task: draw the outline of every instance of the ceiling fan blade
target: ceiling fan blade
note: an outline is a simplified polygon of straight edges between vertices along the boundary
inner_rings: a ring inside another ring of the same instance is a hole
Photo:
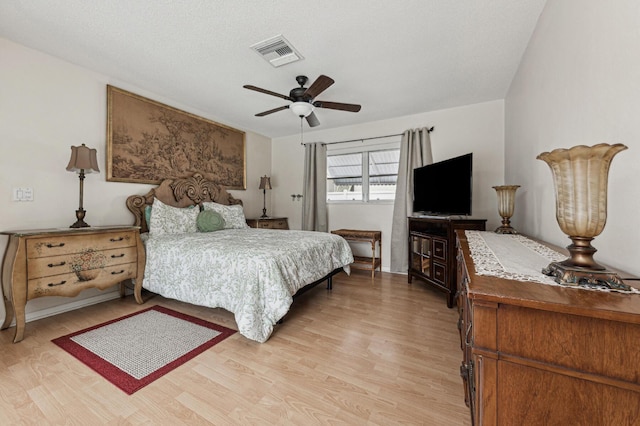
[[[305,91],[304,96],[313,99],[333,84],[334,84],[334,80],[324,75],[320,75],[309,88]]]
[[[347,111],[354,112],[359,112],[361,109],[361,105],[353,104],[342,103],[330,102],[321,101],[317,101],[312,104],[316,107],[330,109]]]
[[[314,112],[310,112],[312,113],[306,117],[306,119],[310,127],[315,127],[319,125],[320,125],[320,123],[317,117]]]
[[[285,109],[288,109],[289,107],[290,106],[286,105],[274,109],[255,114],[255,116],[260,117],[268,115]]]
[[[287,100],[293,101],[293,100],[290,96],[280,94],[275,92],[264,89],[251,85],[244,85],[243,87],[247,89],[256,91],[262,93],[278,97]]]

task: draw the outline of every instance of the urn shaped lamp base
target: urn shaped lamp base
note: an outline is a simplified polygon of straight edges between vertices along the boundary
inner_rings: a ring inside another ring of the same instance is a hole
[[[631,291],[631,287],[623,283],[616,273],[606,270],[593,270],[585,268],[563,265],[562,262],[552,262],[547,267],[542,269],[543,274],[554,277],[554,279],[558,284],[570,286],[577,286],[595,288],[606,288],[614,290]]]
[[[504,219],[502,225],[495,229],[495,233],[500,234],[518,234],[518,233],[510,224],[509,220],[507,218],[506,223],[505,223]]]
[[[77,221],[72,225],[71,224],[70,228],[78,228],[91,227],[84,220],[84,219],[86,212],[81,206],[76,212]]]
[[[495,233],[500,234],[518,234],[518,233],[513,227],[507,226],[501,226],[497,228],[496,227]]]

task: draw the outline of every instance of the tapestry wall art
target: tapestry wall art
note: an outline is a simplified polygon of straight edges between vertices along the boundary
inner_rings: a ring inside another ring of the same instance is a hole
[[[228,189],[246,189],[246,166],[245,133],[229,127],[115,87],[107,85],[107,181],[157,184],[168,178],[184,178],[198,172]]]

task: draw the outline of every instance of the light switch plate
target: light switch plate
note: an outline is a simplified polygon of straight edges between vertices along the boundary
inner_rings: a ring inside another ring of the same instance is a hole
[[[23,201],[33,201],[34,197],[33,196],[33,189],[31,188],[23,188]]]

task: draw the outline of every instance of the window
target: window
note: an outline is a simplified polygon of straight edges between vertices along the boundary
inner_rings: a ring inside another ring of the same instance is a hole
[[[363,201],[363,195],[362,187],[363,177],[363,153],[356,153],[358,154],[327,155],[327,201],[347,200],[354,201]]]
[[[348,201],[371,202],[395,199],[395,193],[397,178],[400,148],[399,137],[392,141],[383,141],[363,147],[361,142],[349,147],[333,148],[327,155],[327,201]]]
[[[400,150],[398,148],[392,150],[374,151],[368,153],[369,171],[368,182],[369,180],[369,200],[394,200],[397,180],[399,159]]]

